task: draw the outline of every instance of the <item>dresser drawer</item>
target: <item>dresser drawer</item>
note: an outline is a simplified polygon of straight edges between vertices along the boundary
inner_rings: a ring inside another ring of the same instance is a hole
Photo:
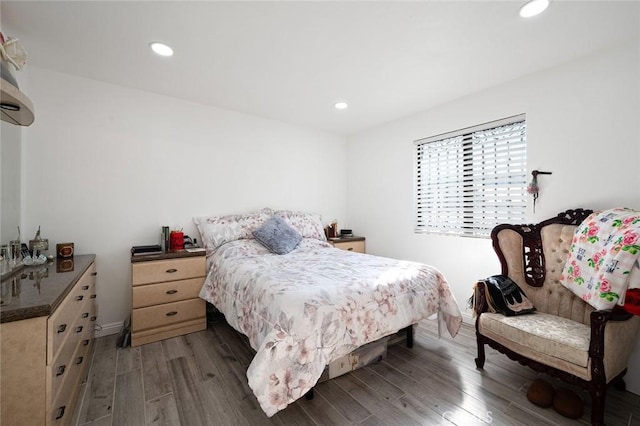
[[[201,256],[197,257],[172,259],[133,263],[132,266],[132,284],[135,286],[139,285],[201,277],[205,277],[205,258]]]
[[[64,375],[57,378],[58,382],[50,394],[51,405],[51,409],[48,415],[49,424],[56,425],[67,425],[71,422],[80,385],[90,363],[90,353],[93,343],[92,336],[87,333],[83,333],[74,348],[74,350],[68,357]],[[56,371],[52,371],[55,376]]]
[[[168,303],[184,300],[196,298],[198,297],[204,281],[202,277],[185,280],[173,281],[161,283],[144,285],[133,286],[132,308],[138,308]]]
[[[55,396],[58,392],[58,388],[63,381],[69,374],[69,369],[74,362],[73,358],[75,353],[81,348],[87,347],[93,338],[96,318],[96,305],[91,301],[87,301],[82,308],[76,320],[69,330],[68,335],[57,352],[52,362],[47,364],[47,369],[49,378],[48,385],[48,389],[51,395]]]
[[[93,338],[95,326],[97,318],[97,304],[92,300],[88,300],[81,309],[78,317],[71,330],[69,338],[77,343],[80,340],[89,335]]]
[[[201,299],[192,299],[188,300],[141,308],[134,309],[132,313],[132,331],[139,331],[187,321],[205,316],[205,302]]]
[[[365,241],[351,241],[349,242],[340,242],[334,243],[334,247],[344,250],[356,252],[361,253],[365,253]]]
[[[47,327],[47,364],[51,364],[61,348],[66,338],[72,334],[76,322],[83,312],[83,308],[93,303],[96,296],[95,281],[95,263],[82,276],[52,315],[49,317]]]
[[[52,364],[47,366],[47,373],[48,377],[47,386],[48,395],[51,395],[51,401],[60,393],[61,386],[66,379],[72,375],[72,364],[74,353],[77,347],[78,340],[69,338],[65,342]]]

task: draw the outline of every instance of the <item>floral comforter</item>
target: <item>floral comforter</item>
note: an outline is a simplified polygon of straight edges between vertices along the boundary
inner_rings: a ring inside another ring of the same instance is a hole
[[[247,371],[248,382],[265,413],[271,416],[302,396],[314,386],[328,363],[347,354],[363,344],[376,340],[437,313],[440,322],[455,337],[462,321],[460,310],[444,277],[435,268],[422,264],[339,250],[322,241],[305,237],[296,249],[285,255],[274,255],[254,239],[241,239],[224,244],[208,259],[209,273],[199,296],[211,303],[224,314],[230,325],[247,336],[256,354]]]

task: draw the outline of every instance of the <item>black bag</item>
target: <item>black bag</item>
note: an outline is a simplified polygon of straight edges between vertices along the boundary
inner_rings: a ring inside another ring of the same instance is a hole
[[[535,311],[535,307],[516,283],[508,277],[503,275],[496,275],[477,282],[476,286],[484,286],[487,304],[491,312],[498,313],[508,316],[512,316],[529,313]],[[477,304],[478,299],[476,294],[475,299]]]

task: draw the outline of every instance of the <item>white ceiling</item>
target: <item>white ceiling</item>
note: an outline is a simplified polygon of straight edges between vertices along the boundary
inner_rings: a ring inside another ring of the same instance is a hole
[[[341,134],[351,134],[594,52],[640,38],[640,1],[553,1],[546,13],[527,21],[517,15],[522,1],[414,1],[342,2],[148,1],[2,1],[0,5],[2,33],[19,38],[28,53],[28,64],[264,117]],[[175,49],[173,58],[159,58],[147,48],[150,41],[163,41]],[[341,99],[349,102],[349,109],[337,112],[332,105]]]

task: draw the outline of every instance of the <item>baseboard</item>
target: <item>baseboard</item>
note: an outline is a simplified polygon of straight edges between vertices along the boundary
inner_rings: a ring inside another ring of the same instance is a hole
[[[463,323],[471,325],[475,325],[475,318],[474,318],[472,313],[469,313],[465,311],[466,312],[461,312],[463,321]]]
[[[118,322],[101,325],[96,325],[95,338],[121,333],[124,325],[124,321],[120,321]]]

